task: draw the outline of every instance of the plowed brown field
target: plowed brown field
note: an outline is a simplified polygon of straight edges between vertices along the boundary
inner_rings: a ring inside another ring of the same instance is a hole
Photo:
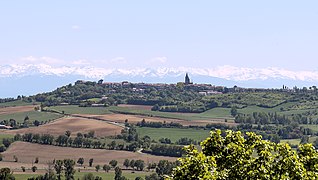
[[[124,160],[127,159],[140,159],[144,160],[146,164],[149,162],[157,162],[163,160],[175,161],[177,158],[170,157],[158,156],[143,154],[137,152],[121,151],[112,150],[96,149],[73,148],[67,147],[62,147],[47,145],[43,145],[31,143],[23,142],[14,142],[7,151],[3,152],[4,160],[1,162],[0,160],[0,167],[4,165],[13,169],[21,169],[21,165],[26,165],[26,167],[31,167],[32,163],[37,156],[39,159],[39,164],[35,165],[39,168],[45,168],[48,161],[52,161],[54,159],[64,159],[68,158],[73,159],[76,161],[81,157],[85,158],[84,159],[84,166],[88,166],[88,160],[93,157],[94,160],[94,165],[101,164],[99,165],[107,164],[113,159],[118,161],[118,165],[122,166]],[[14,154],[18,159],[18,163],[13,162],[13,158]]]
[[[35,105],[34,107],[34,105],[29,105],[31,106],[24,106],[8,107],[3,107],[5,108],[1,107],[0,110],[0,115],[9,114],[11,114],[21,112],[26,112],[34,110]]]
[[[78,132],[82,133],[86,133],[90,131],[95,131],[95,136],[100,137],[109,136],[113,135],[120,134],[122,127],[121,127],[114,125],[101,121],[91,119],[72,117],[67,117],[56,120],[55,122],[54,122],[43,125],[36,127],[26,128],[14,130],[6,130],[5,133],[15,134],[19,133],[21,134],[30,133],[34,133],[45,134],[45,133],[57,136],[66,133],[64,132],[68,130],[72,132],[72,135],[76,135]]]

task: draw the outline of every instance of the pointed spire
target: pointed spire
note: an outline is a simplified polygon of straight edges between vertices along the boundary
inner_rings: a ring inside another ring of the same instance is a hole
[[[188,73],[186,73],[185,79],[185,83],[186,85],[190,84],[190,79],[188,75]]]

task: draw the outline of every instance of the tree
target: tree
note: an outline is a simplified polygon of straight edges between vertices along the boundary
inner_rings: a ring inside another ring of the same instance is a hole
[[[100,79],[97,84],[99,84],[99,85],[103,83],[103,79]]]
[[[143,160],[137,160],[136,159],[135,163],[134,167],[135,166],[137,170],[142,171],[144,168],[145,164]]]
[[[302,136],[300,144],[304,144],[309,143],[309,136],[304,135],[306,136]]]
[[[107,145],[111,151],[112,150],[115,149],[116,145],[116,141],[112,141],[111,143]]]
[[[75,171],[74,168],[75,162],[73,160],[69,159],[64,159],[65,175],[65,179],[67,180],[74,179],[74,175]]]
[[[89,167],[92,167],[93,161],[94,161],[92,157],[90,160],[89,158]]]
[[[63,168],[63,164],[65,163],[61,160],[57,160],[54,165],[54,169],[55,169],[57,176],[58,174],[58,179],[60,180],[61,179],[61,175]]]
[[[231,114],[234,118],[236,116],[238,112],[237,113],[237,108],[236,107],[232,107],[231,110]]]
[[[82,180],[95,180],[95,176],[91,173],[87,173],[89,174],[84,174],[84,177],[83,175]]]
[[[29,119],[30,118],[26,115],[24,119],[24,121],[28,121]]]
[[[51,161],[48,161],[46,162],[47,166],[45,169],[46,172],[44,176],[45,176],[46,179],[51,180],[55,180],[57,179],[55,174],[54,172],[54,168],[55,160]]]
[[[21,166],[22,171],[25,172],[26,170],[24,166]]]
[[[95,132],[96,131],[89,131],[87,136],[89,137],[87,138],[94,138]]]
[[[135,180],[145,180],[143,178],[138,176],[138,177],[135,178]]]
[[[313,143],[313,144],[316,148],[317,150],[318,146],[318,138],[316,138]]]
[[[34,126],[39,126],[40,125],[40,121],[36,120],[33,122]]]
[[[31,172],[36,172],[37,168],[36,166],[32,166],[31,170],[33,171]]]
[[[14,162],[18,162],[18,157],[14,155],[13,157],[14,161]]]
[[[118,162],[116,160],[112,160],[108,163],[114,168],[117,166]]]
[[[98,176],[94,176],[92,173],[87,173],[89,174],[84,174],[84,176],[80,179],[85,180],[102,180],[102,178]]]
[[[14,172],[10,172],[12,171],[8,168],[1,168],[0,171],[0,179],[3,180],[14,180],[15,179],[13,175],[11,174]]]
[[[221,130],[211,131],[210,137],[201,143],[202,151],[198,150],[192,145],[186,147],[186,157],[179,159],[181,163],[173,172],[170,179],[244,179],[318,179],[318,168],[314,168],[318,166],[318,153],[311,144],[300,145],[297,151],[295,151],[287,144],[281,143],[277,144],[273,142],[262,140],[262,137],[254,133],[248,132],[245,137],[241,132],[226,131],[224,136],[222,136]]]
[[[158,164],[157,163],[156,172],[159,176],[170,175],[173,169],[174,167],[175,169],[176,163],[172,162],[170,162],[167,160],[160,160]]]
[[[148,176],[145,176],[145,180],[160,180],[161,179],[158,175],[157,173],[153,173]]]
[[[84,157],[83,159],[82,157],[78,159],[77,163],[81,165],[82,166],[84,162]]]
[[[108,165],[106,163],[103,167],[103,170],[106,172],[110,172],[108,171],[112,168]]]
[[[130,163],[129,159],[125,159],[124,163],[123,164],[126,168],[127,169],[129,167]]]
[[[11,145],[12,141],[12,139],[7,138],[3,138],[2,140],[2,144],[7,148]]]
[[[117,167],[115,169],[115,178],[113,179],[117,180],[121,180],[122,175],[122,171],[121,168]]]
[[[131,160],[130,162],[130,166],[134,171],[135,164],[135,160]]]
[[[71,131],[67,130],[65,133],[66,136],[69,137],[70,137],[71,133]]]
[[[96,165],[95,168],[95,169],[97,173],[100,169],[101,168],[100,165]]]
[[[37,163],[39,162],[39,158],[37,157],[36,156],[34,163],[38,164]]]

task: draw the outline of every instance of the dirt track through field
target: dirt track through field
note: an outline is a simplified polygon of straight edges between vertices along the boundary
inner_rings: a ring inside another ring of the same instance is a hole
[[[91,119],[72,117],[66,117],[59,119],[54,122],[46,124],[36,127],[26,128],[14,130],[5,131],[6,133],[15,134],[19,133],[21,134],[30,133],[49,134],[57,136],[63,134],[68,130],[72,132],[72,135],[76,135],[78,132],[82,133],[86,133],[90,131],[95,131],[95,136],[100,137],[108,136],[112,136],[120,133],[123,128],[118,126],[114,125],[101,121]]]
[[[24,106],[8,107],[3,107],[5,108],[1,107],[0,110],[0,115],[11,114],[20,112],[24,112],[33,111],[35,106],[33,105],[29,105],[31,106]]]
[[[62,147],[47,145],[43,145],[31,143],[23,142],[14,142],[9,148],[8,150],[2,153],[4,157],[4,161],[0,162],[0,166],[8,166],[12,168],[21,168],[21,165],[25,164],[30,166],[36,157],[40,158],[38,167],[45,167],[47,162],[56,159],[56,160],[69,158],[77,161],[79,157],[84,157],[84,166],[88,166],[88,160],[93,157],[94,161],[94,165],[100,164],[101,165],[107,164],[114,159],[118,161],[118,165],[122,166],[124,160],[127,159],[140,159],[144,160],[147,165],[149,161],[150,162],[157,162],[163,160],[175,161],[177,159],[172,157],[157,156],[145,154],[141,154],[136,152],[122,151],[99,149],[74,148],[66,147]],[[13,162],[13,158],[14,154],[18,159],[18,163]]]

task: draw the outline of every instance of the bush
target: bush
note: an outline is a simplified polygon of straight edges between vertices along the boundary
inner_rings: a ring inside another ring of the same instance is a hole
[[[31,168],[32,172],[36,172],[37,168],[38,167],[34,166]]]
[[[244,136],[240,131],[236,132],[228,130],[223,136],[220,129],[215,131],[212,131],[210,137],[201,143],[202,151],[200,151],[191,145],[186,148],[186,157],[180,159],[181,163],[174,171],[170,179],[318,179],[318,172],[317,165],[318,153],[311,144],[300,145],[297,151],[293,150],[288,144],[277,144],[273,142],[262,140],[262,136],[249,132]]]

